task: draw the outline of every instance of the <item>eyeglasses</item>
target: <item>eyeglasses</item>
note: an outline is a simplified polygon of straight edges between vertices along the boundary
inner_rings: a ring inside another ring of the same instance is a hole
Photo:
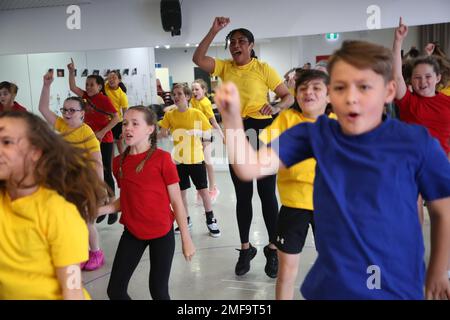
[[[78,111],[83,111],[80,109],[75,109],[71,108],[69,109],[61,108],[60,110],[62,114],[69,113],[67,114],[72,114]]]

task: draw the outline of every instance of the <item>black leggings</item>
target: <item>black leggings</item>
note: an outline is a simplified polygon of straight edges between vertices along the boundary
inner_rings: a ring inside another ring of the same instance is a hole
[[[250,227],[252,220],[252,208],[253,182],[245,182],[240,180],[235,174],[230,164],[230,173],[234,185],[237,201],[236,212],[241,244],[249,242],[249,237]],[[262,211],[264,220],[268,234],[270,243],[274,243],[276,239],[276,230],[278,214],[278,204],[275,191],[276,189],[276,175],[273,175],[257,180],[257,189],[262,205]],[[244,130],[254,129],[247,132],[247,135],[253,147],[258,150],[262,143],[257,138],[261,130],[271,124],[272,119],[255,119],[249,118],[244,121]]]
[[[112,172],[112,162],[113,150],[114,144],[112,143],[101,142],[100,146],[101,150],[103,167],[104,175],[104,180],[106,184],[110,187],[113,193],[114,196],[115,192],[115,185]]]
[[[107,291],[108,297],[112,300],[132,300],[127,292],[129,282],[145,250],[149,245],[150,261],[149,288],[151,296],[153,300],[170,300],[169,291],[169,278],[175,247],[175,241],[173,228],[164,236],[155,239],[147,240],[140,240],[135,237],[125,228],[120,240],[114,260]]]

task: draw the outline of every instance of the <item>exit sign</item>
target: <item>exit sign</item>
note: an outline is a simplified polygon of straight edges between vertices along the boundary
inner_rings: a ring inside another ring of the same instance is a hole
[[[326,39],[329,40],[337,40],[339,36],[339,34],[337,33],[327,33],[326,35]]]

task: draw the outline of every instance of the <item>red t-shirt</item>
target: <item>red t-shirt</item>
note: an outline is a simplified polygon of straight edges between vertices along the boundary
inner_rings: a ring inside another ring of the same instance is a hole
[[[20,111],[27,112],[27,109],[16,102],[15,101],[11,110],[12,111]],[[3,111],[4,111],[4,107],[1,103],[0,105],[0,112]]]
[[[95,108],[88,103],[87,104],[84,122],[89,125],[94,132],[99,131],[108,125],[112,118],[112,117],[117,111],[113,105],[109,97],[105,96],[103,93],[99,93],[94,96],[89,97],[84,90],[83,99],[90,101],[94,104]],[[113,136],[111,131],[108,131],[102,140],[102,142],[110,143],[114,142]]]
[[[400,115],[400,119],[408,123],[417,124],[421,125],[427,128],[430,134],[434,137],[438,139],[446,154],[450,153],[450,96],[448,96],[438,93],[433,97],[423,97],[407,91],[405,95],[401,100],[395,100],[396,105],[399,107]]]
[[[167,234],[173,226],[174,214],[171,208],[169,194],[166,186],[179,182],[179,179],[176,167],[172,160],[170,153],[157,148],[146,162],[142,171],[137,173],[136,168],[139,164],[146,156],[146,152],[135,155],[127,155],[122,165],[122,178],[119,178],[119,172],[120,156],[115,157],[113,161],[113,172],[120,189],[120,202],[122,214],[119,221],[136,237],[142,240],[146,240],[158,238]]]

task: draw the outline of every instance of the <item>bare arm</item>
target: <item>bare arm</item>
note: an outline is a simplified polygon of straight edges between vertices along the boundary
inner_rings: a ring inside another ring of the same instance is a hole
[[[193,62],[205,71],[211,74],[215,68],[215,62],[214,58],[206,55],[209,48],[217,33],[228,25],[231,19],[224,17],[216,17],[211,28],[199,45],[196,49],[193,56]]]
[[[100,216],[109,214],[117,212],[121,210],[120,199],[121,198],[117,198],[114,202],[108,204],[100,207],[98,208],[98,212],[97,216]]]
[[[277,97],[281,98],[281,99],[276,105],[272,106],[269,104],[264,105],[262,109],[261,107],[260,113],[266,115],[270,115],[275,114],[290,107],[294,102],[294,97],[290,94],[288,89],[286,85],[282,83],[276,87],[274,91],[276,93]]]
[[[100,180],[103,181],[104,179],[104,173],[103,169],[102,156],[100,151],[98,151],[91,154],[92,158],[95,162],[95,169]]]
[[[160,127],[160,129],[157,135],[158,140],[159,139],[163,138],[167,138],[169,135],[169,129],[164,128]]]
[[[110,121],[104,128],[100,130],[95,133],[99,141],[101,141],[108,131],[110,131],[114,126],[120,122],[120,119],[118,114],[117,112],[113,114],[113,118]]]
[[[50,88],[51,84],[53,81],[53,71],[48,71],[44,76],[43,81],[43,85],[40,98],[39,105],[39,110],[48,123],[52,125],[52,128],[56,122],[57,116],[55,113],[51,111],[49,106],[50,98],[49,100],[50,94]]]
[[[65,300],[83,300],[85,299],[82,288],[82,280],[80,266],[77,264],[71,265],[64,267],[56,268],[56,273],[60,287],[61,287],[63,298]]]
[[[181,235],[183,255],[187,261],[191,261],[192,258],[195,253],[195,247],[193,243],[188,229],[186,212],[182,200],[180,188],[178,182],[167,186],[171,204],[175,215],[176,222],[179,227]]]
[[[426,299],[450,299],[450,283],[448,280],[447,270],[449,261],[450,245],[450,197],[428,202],[428,208],[430,216],[431,228],[431,247],[430,260],[427,272],[426,287]]]
[[[218,131],[223,141],[224,138],[224,135],[221,128],[217,122],[216,118],[214,117],[216,116],[214,116],[210,118],[209,121],[213,127],[214,128]]]
[[[221,113],[225,130],[225,135],[227,150],[229,161],[238,177],[243,180],[250,180],[269,175],[275,174],[279,169],[284,167],[277,154],[270,148],[262,147],[257,153],[252,147],[246,138],[240,113],[240,103],[239,94],[236,86],[232,83],[225,83],[216,90],[216,105]]]
[[[75,68],[74,63],[72,57],[71,59],[71,63],[68,64],[67,67],[69,71],[69,82],[70,90],[77,95],[77,96],[82,97],[84,93],[83,90],[78,87],[77,88],[75,77]]]
[[[400,99],[404,97],[406,93],[407,88],[402,72],[402,65],[401,50],[403,41],[406,37],[408,32],[408,26],[404,25],[401,16],[400,18],[399,27],[396,28],[394,38],[393,50],[394,66],[393,65],[394,71],[394,79],[397,85],[397,89],[395,98]]]

